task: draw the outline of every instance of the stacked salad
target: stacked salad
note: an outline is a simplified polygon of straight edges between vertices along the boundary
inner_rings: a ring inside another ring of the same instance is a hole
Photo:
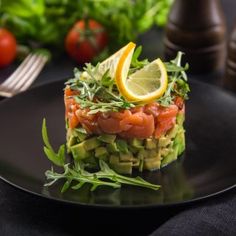
[[[185,71],[188,66],[181,67],[181,61],[182,53],[178,52],[177,58],[167,63],[163,63],[159,58],[149,63],[147,59],[140,61],[138,58],[141,51],[141,46],[135,50],[135,44],[131,42],[103,62],[96,65],[87,64],[83,71],[75,70],[74,78],[67,81],[64,94],[66,126],[67,130],[67,151],[72,154],[75,162],[82,162],[89,169],[98,169],[100,159],[107,164],[111,169],[120,174],[132,174],[133,170],[136,169],[141,172],[144,170],[152,171],[160,168],[175,160],[185,150],[185,131],[183,125],[185,114],[185,101],[188,97],[189,88]]]
[[[50,186],[60,180],[65,180],[60,192],[64,192],[70,187],[75,190],[82,188],[86,184],[90,184],[92,191],[101,186],[119,188],[124,184],[159,190],[160,185],[148,182],[140,177],[129,176],[136,168],[140,173],[144,170],[156,170],[175,160],[185,150],[185,137],[183,124],[185,115],[185,101],[188,97],[189,88],[185,71],[189,65],[181,66],[182,52],[178,53],[176,58],[168,63],[164,63],[159,59],[152,61],[138,59],[141,52],[141,46],[135,50],[136,45],[132,41],[104,61],[96,65],[86,64],[82,71],[75,69],[74,78],[68,80],[64,91],[65,115],[67,134],[66,145],[62,144],[56,152],[50,143],[45,118],[42,127],[42,135],[44,143],[44,153],[53,164],[62,168],[64,172],[55,172],[53,168],[45,172],[48,181],[44,186]],[[67,158],[66,151],[74,158]]]

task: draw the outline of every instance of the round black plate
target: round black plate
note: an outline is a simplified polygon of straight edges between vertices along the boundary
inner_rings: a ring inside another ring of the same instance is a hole
[[[0,104],[0,145],[0,175],[2,179],[19,188],[38,195],[60,201],[89,206],[116,207],[133,207],[166,206],[190,202],[215,195],[234,187],[236,183],[236,124],[236,98],[217,88],[206,84],[192,81],[190,99],[187,103],[186,116],[186,130],[187,150],[181,158],[160,171],[150,172],[145,172],[142,177],[154,183],[162,184],[162,188],[158,191],[134,187],[125,186],[119,189],[100,188],[93,192],[89,192],[89,186],[85,186],[79,191],[70,190],[62,195],[59,191],[62,183],[48,188],[44,187],[45,179],[44,172],[50,168],[50,163],[44,155],[41,134],[42,118],[46,117],[49,134],[54,148],[65,142],[65,134],[63,93],[64,81],[58,81],[28,91],[11,99],[5,101]]]

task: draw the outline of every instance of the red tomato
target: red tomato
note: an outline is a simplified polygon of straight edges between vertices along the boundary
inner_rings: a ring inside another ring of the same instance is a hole
[[[78,21],[72,28],[67,35],[65,41],[65,45],[67,53],[80,64],[83,63],[91,61],[94,57],[100,53],[106,46],[108,41],[108,36],[103,26],[94,20],[91,19],[87,21],[83,20]]]
[[[8,65],[15,59],[16,55],[16,49],[17,45],[16,40],[12,33],[11,34],[8,30],[1,28],[0,29],[0,67],[3,67]]]

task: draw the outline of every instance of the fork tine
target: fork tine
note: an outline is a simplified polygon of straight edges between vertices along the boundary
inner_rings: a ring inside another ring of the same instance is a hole
[[[4,84],[4,87],[11,89],[10,90],[16,86],[16,83],[17,85],[23,76],[24,78],[24,75],[28,73],[33,65],[34,65],[36,59],[36,62],[38,57],[37,55],[33,55],[25,65],[14,77],[14,79],[13,79],[9,82]]]
[[[13,94],[9,92],[1,91],[0,92],[0,96],[9,98],[13,96]]]
[[[27,80],[31,78],[31,75],[32,77],[34,73],[37,69],[44,61],[43,57],[41,56],[37,56],[34,61],[31,66],[25,74],[18,78],[20,79],[16,80],[18,82],[16,83],[15,84],[13,88],[12,86],[12,89],[17,91],[19,90],[20,92],[21,87],[25,85],[24,84],[28,81]]]
[[[33,54],[29,54],[19,66],[1,85],[1,86],[5,87],[14,80],[16,75],[25,67],[31,58],[32,58]]]
[[[34,71],[27,81],[26,81],[20,89],[20,92],[25,91],[34,81],[37,78],[38,74],[39,74],[46,63],[47,62],[47,58],[45,57],[43,57],[40,64],[38,66]]]

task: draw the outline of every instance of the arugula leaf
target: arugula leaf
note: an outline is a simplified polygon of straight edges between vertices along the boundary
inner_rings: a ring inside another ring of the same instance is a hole
[[[131,62],[131,66],[134,67],[135,70],[140,69],[149,63],[147,59],[141,60],[141,61],[138,59],[142,51],[142,46],[138,46],[135,50],[133,54]]]
[[[118,174],[114,171],[103,161],[99,160],[100,171],[94,173],[90,173],[85,170],[82,162],[77,162],[71,169],[68,164],[63,165],[64,171],[63,173],[57,173],[53,170],[47,170],[45,174],[49,182],[44,185],[49,187],[59,180],[63,179],[66,181],[62,187],[61,192],[65,192],[71,185],[73,181],[77,183],[72,186],[72,189],[77,190],[81,188],[85,184],[91,184],[90,190],[93,191],[100,186],[107,186],[115,188],[120,188],[122,184],[138,186],[155,190],[157,190],[161,187],[158,185],[152,184],[139,177],[135,177],[135,178],[123,176]],[[106,178],[110,181],[105,181]]]
[[[97,79],[95,76],[97,72],[96,72],[99,64],[94,67],[89,63],[87,63],[85,69],[84,67],[85,72],[81,73],[77,68],[75,71],[75,78],[68,80],[65,84],[73,90],[78,91],[78,95],[74,95],[75,101],[79,104],[81,108],[89,108],[90,110],[88,114],[94,114],[98,112],[118,111],[122,109],[128,109],[135,106],[133,103],[127,101],[122,97],[120,95],[117,88],[115,82],[114,84],[114,79],[109,76],[109,69],[102,75],[101,74],[101,79]],[[84,78],[85,74],[87,76],[85,80]]]
[[[44,117],[42,127],[42,136],[45,147],[44,145],[44,152],[45,154],[51,162],[52,161],[55,165],[59,166],[63,166],[65,163],[65,145],[61,145],[58,151],[58,153],[55,152],[52,147],[49,141],[46,124],[46,120]]]
[[[79,103],[81,108],[88,108],[91,110],[87,113],[90,114],[95,114],[99,112],[103,112],[101,113],[112,111],[118,111],[121,109],[128,109],[135,106],[134,105],[134,104],[124,101],[126,100],[119,101],[101,102],[94,102],[86,100],[80,99],[80,97],[78,96],[74,96],[77,103]]]
[[[187,76],[185,71],[189,68],[188,64],[187,64],[183,67],[181,66],[181,62],[183,54],[182,52],[178,52],[176,57],[175,59],[165,63],[166,68],[168,73],[168,84],[167,89],[162,97],[157,100],[162,106],[168,106],[173,103],[174,100],[176,96],[181,96],[184,100],[188,99],[188,93],[190,90],[189,86],[187,82]]]

